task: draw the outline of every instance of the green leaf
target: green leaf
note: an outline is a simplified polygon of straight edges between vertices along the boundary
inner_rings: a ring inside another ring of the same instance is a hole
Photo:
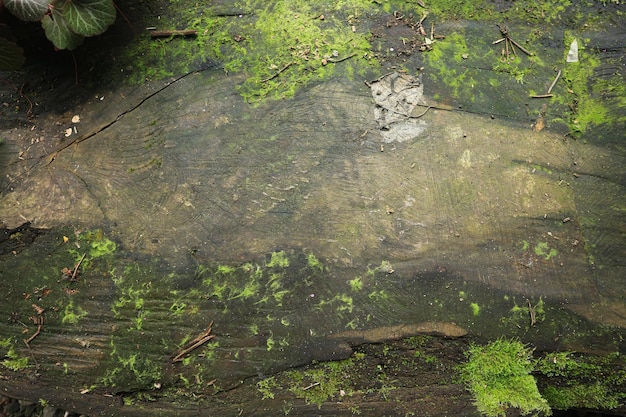
[[[58,49],[64,49],[73,50],[81,44],[84,38],[80,35],[73,32],[69,26],[63,14],[55,9],[53,9],[52,15],[46,15],[42,20],[42,25],[45,31],[46,36],[54,45]]]
[[[92,36],[101,34],[115,21],[116,11],[112,0],[67,0],[63,8],[69,25],[75,33],[85,36]]]
[[[26,21],[38,21],[44,16],[48,9],[49,5],[49,0],[4,0],[4,4],[11,13],[20,19]]]
[[[23,65],[24,59],[23,50],[13,42],[3,38],[0,38],[0,71],[14,71],[18,69]]]

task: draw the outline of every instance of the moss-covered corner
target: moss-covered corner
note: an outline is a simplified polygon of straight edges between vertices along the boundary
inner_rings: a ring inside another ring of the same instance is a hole
[[[578,62],[567,62],[563,68],[563,79],[565,83],[567,94],[558,97],[572,110],[566,121],[574,135],[579,136],[584,133],[593,125],[597,126],[608,123],[626,123],[626,116],[618,114],[614,110],[626,108],[626,87],[623,82],[620,74],[614,73],[601,77],[597,76],[596,72],[600,68],[601,62],[596,52],[590,46],[589,38],[577,37],[572,31],[566,31],[564,38],[564,50],[566,56],[573,42],[578,44]]]
[[[431,353],[430,345],[437,342],[436,338],[423,335],[383,344],[358,346],[349,358],[343,360],[326,362],[314,362],[301,368],[282,371],[256,381],[255,387],[258,397],[265,401],[281,401],[286,413],[303,403],[319,408],[331,403],[340,404],[340,408],[349,410],[354,414],[361,414],[363,406],[369,401],[387,403],[388,410],[393,410],[393,415],[405,415],[414,412],[413,405],[405,402],[405,395],[410,392],[414,395],[414,389],[420,385],[420,380],[417,375],[429,372],[436,368],[454,370],[449,365],[451,360]],[[437,372],[438,383],[443,384],[452,382],[450,376]]]
[[[287,411],[300,406],[299,402],[321,407],[332,402],[357,414],[361,414],[363,405],[372,400],[396,404],[395,415],[401,415],[404,396],[414,396],[425,383],[437,384],[442,390],[461,381],[466,383],[479,412],[485,416],[504,416],[514,408],[523,415],[550,415],[552,411],[579,408],[614,409],[623,401],[626,378],[624,358],[617,353],[600,356],[576,354],[565,352],[552,352],[535,355],[532,347],[517,340],[501,339],[484,345],[465,340],[446,341],[432,336],[419,335],[410,338],[373,345],[359,345],[351,357],[341,361],[315,362],[298,369],[282,371],[258,380],[255,386],[258,397],[265,401],[280,401]],[[462,362],[461,357],[464,353],[467,360]],[[601,377],[610,371],[610,377]]]
[[[0,339],[0,352],[3,352],[2,357],[4,358],[0,363],[3,367],[12,371],[17,372],[22,371],[30,366],[29,361],[29,357],[22,355],[16,351],[15,345],[14,338],[8,337],[4,339]],[[0,370],[0,376],[2,373]]]
[[[542,377],[540,384],[542,394],[547,400],[552,408],[558,410],[566,410],[574,408],[599,409],[605,409],[610,410],[619,407],[626,399],[626,357],[617,352],[602,356],[585,356],[569,352],[554,352],[546,354],[536,361],[535,369]]]
[[[552,409],[563,410],[578,408],[601,409],[616,409],[626,397],[624,389],[626,385],[626,359],[618,352],[600,356],[575,354],[570,352],[548,352],[535,359],[532,348],[518,341],[501,338],[486,345],[471,344],[467,352],[467,362],[460,366],[461,378],[467,385],[481,414],[489,417],[504,416],[509,408],[518,409],[522,415],[538,413],[550,415]]]
[[[610,62],[616,58],[607,57],[601,62],[602,50],[597,45],[595,29],[607,26],[593,23],[598,19],[598,2],[572,2],[568,0],[527,0],[513,2],[495,11],[493,4],[478,2],[459,2],[458,6],[448,8],[446,1],[429,2],[428,8],[436,23],[444,23],[455,18],[479,20],[487,26],[460,25],[454,32],[445,34],[433,43],[433,50],[424,56],[426,65],[424,76],[434,84],[434,98],[445,102],[456,101],[477,111],[492,108],[497,114],[515,116],[506,112],[515,109],[519,114],[523,108],[532,120],[540,120],[535,130],[541,130],[545,126],[557,128],[566,126],[574,137],[580,137],[593,126],[625,123],[626,88],[619,73],[611,70]],[[578,41],[578,62],[565,62],[573,39]],[[518,45],[507,44],[497,29],[498,24]],[[552,95],[539,100],[530,97],[544,96],[555,77],[559,79],[551,91]],[[564,36],[553,30],[554,24],[566,28]],[[545,47],[563,42],[562,48]],[[494,108],[504,96],[502,108]]]
[[[67,229],[61,229],[40,234],[35,243],[21,252],[19,257],[13,257],[3,260],[3,270],[0,275],[4,282],[7,298],[3,305],[3,310],[9,317],[3,325],[2,331],[4,339],[0,342],[0,351],[5,348],[3,364],[5,368],[15,371],[29,368],[35,361],[38,367],[43,365],[34,358],[29,350],[51,334],[55,334],[61,327],[64,335],[72,334],[76,335],[81,332],[83,320],[90,315],[89,298],[90,287],[99,287],[91,281],[105,275],[110,268],[110,262],[117,245],[100,230],[79,231]]]

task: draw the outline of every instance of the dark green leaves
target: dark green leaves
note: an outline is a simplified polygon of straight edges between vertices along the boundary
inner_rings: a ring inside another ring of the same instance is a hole
[[[81,44],[84,38],[80,35],[73,32],[66,19],[63,14],[54,9],[50,15],[46,15],[42,20],[42,25],[45,31],[46,36],[54,45],[58,49],[65,49],[72,50]]]
[[[66,19],[71,30],[77,34],[88,37],[101,34],[115,21],[116,13],[112,0],[67,0],[64,5],[64,10]]]
[[[72,50],[82,43],[83,37],[87,37],[102,34],[115,21],[116,11],[112,0],[4,0],[4,4],[10,12],[22,20],[31,21],[41,20],[46,35],[53,43],[57,49],[65,49]]]
[[[4,0],[5,7],[14,15],[20,19],[26,21],[36,21],[42,19],[44,15],[47,11],[49,6],[49,0]]]

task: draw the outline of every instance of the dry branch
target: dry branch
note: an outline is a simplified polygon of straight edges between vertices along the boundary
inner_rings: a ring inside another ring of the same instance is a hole
[[[165,38],[173,36],[181,36],[185,37],[190,36],[197,36],[197,30],[189,30],[159,30],[151,31],[150,34],[151,38]]]
[[[209,325],[208,329],[200,334],[193,340],[186,345],[180,350],[172,356],[172,363],[178,362],[182,361],[185,356],[192,351],[215,337],[214,335],[211,335],[212,325],[213,327],[213,321]]]

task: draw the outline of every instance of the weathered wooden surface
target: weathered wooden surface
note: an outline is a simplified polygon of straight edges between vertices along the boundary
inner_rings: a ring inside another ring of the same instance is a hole
[[[451,348],[445,340],[429,348],[445,365],[442,371],[416,365],[398,374],[393,402],[384,397],[377,383],[375,345],[363,371],[364,386],[356,398],[337,398],[322,405],[308,404],[286,391],[264,400],[255,383],[269,376],[320,361],[350,359],[360,343],[381,343],[421,333],[469,335],[487,340],[504,334],[521,337],[541,349],[605,352],[619,350],[626,322],[623,300],[623,149],[597,140],[572,140],[559,133],[532,130],[522,97],[503,109],[483,108],[485,99],[503,104],[495,89],[478,94],[479,103],[465,102],[429,75],[430,64],[423,79],[414,76],[421,89],[410,109],[413,121],[399,127],[381,126],[372,80],[338,77],[302,89],[295,99],[249,107],[235,90],[244,78],[211,69],[189,74],[168,83],[154,82],[135,89],[105,89],[61,115],[42,116],[31,129],[4,130],[0,156],[5,164],[0,201],[0,220],[11,230],[5,235],[0,270],[6,302],[0,304],[0,333],[18,358],[28,358],[28,367],[17,372],[2,369],[0,384],[6,395],[35,401],[42,398],[60,407],[92,415],[239,415],[273,415],[287,403],[294,414],[351,415],[356,403],[364,413],[403,413],[401,402],[428,409],[430,415],[473,414],[469,396],[452,378],[465,340]],[[212,339],[185,355],[187,361],[171,363],[187,342],[206,331],[212,321]],[[454,23],[474,35],[494,25]],[[63,275],[62,268],[74,269],[83,254],[86,260],[74,280]],[[52,231],[40,234],[21,225],[26,221]],[[58,122],[78,132],[63,140]],[[283,249],[289,266],[272,260]],[[430,396],[446,404],[431,408],[425,404]],[[524,85],[510,84],[507,88],[526,94]],[[69,123],[73,114],[81,114],[81,124]],[[480,71],[460,61],[461,71]],[[488,35],[476,40],[489,46]],[[25,344],[40,326],[42,332]]]

